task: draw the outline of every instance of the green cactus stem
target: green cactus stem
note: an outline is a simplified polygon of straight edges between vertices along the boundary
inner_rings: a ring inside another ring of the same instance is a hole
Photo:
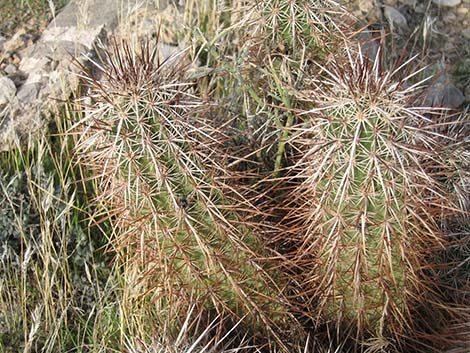
[[[91,87],[87,97],[93,102],[89,106],[82,104],[86,111],[83,119],[79,123],[81,136],[77,151],[81,157],[81,162],[89,166],[96,180],[97,201],[109,216],[115,235],[113,242],[137,271],[138,295],[148,295],[162,312],[161,321],[169,320],[178,326],[178,319],[195,306],[199,310],[216,313],[218,317],[229,317],[234,321],[241,320],[255,331],[267,332],[275,338],[277,327],[291,320],[283,305],[283,294],[274,277],[265,272],[258,259],[267,255],[262,245],[249,230],[249,221],[242,218],[240,210],[250,208],[248,201],[238,198],[236,203],[232,203],[231,188],[223,183],[224,169],[218,161],[217,153],[223,141],[223,133],[214,129],[204,115],[203,103],[197,98],[194,83],[187,79],[183,54],[159,61],[157,48],[145,41],[137,53],[128,44],[115,42],[112,50],[107,52],[107,61],[99,66],[103,78],[98,81],[90,74],[84,73],[84,80]],[[276,339],[282,347],[282,339]]]

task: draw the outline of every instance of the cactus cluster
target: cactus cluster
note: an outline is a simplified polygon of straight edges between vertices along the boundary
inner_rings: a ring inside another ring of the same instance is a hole
[[[304,107],[297,111],[300,121],[293,129],[291,140],[299,154],[289,172],[292,185],[286,206],[286,215],[279,225],[285,227],[279,237],[280,242],[285,236],[293,242],[290,257],[295,264],[294,281],[304,293],[304,304],[315,308],[311,315],[316,324],[334,327],[341,337],[350,335],[360,340],[373,339],[385,346],[403,342],[402,336],[411,335],[419,337],[427,334],[413,324],[412,315],[414,308],[431,303],[435,310],[453,311],[443,296],[433,292],[435,272],[439,266],[428,263],[434,250],[446,247],[447,241],[442,232],[441,223],[446,215],[460,213],[459,206],[453,202],[441,180],[461,171],[452,161],[458,156],[458,149],[452,136],[437,134],[432,110],[412,107],[415,92],[398,77],[398,71],[383,71],[379,55],[373,62],[363,57],[359,50],[355,55],[351,50],[348,60],[330,64],[324,71],[323,77],[306,84],[307,88],[297,94]]]
[[[258,331],[275,332],[271,328],[289,321],[289,316],[283,308],[282,293],[272,276],[264,271],[259,261],[266,253],[260,241],[250,233],[248,219],[242,219],[242,210],[249,207],[249,202],[238,197],[236,205],[231,199],[235,194],[223,183],[224,173],[218,161],[217,151],[224,140],[223,134],[212,127],[202,113],[204,109],[203,103],[196,95],[194,84],[188,77],[188,67],[182,54],[159,61],[158,46],[144,40],[136,51],[128,44],[115,41],[112,49],[106,51],[106,61],[97,67],[103,77],[99,80],[86,70],[82,77],[88,86],[87,98],[93,104],[79,103],[85,109],[84,118],[77,123],[81,135],[76,149],[82,163],[88,166],[96,185],[97,202],[111,223],[116,238],[112,240],[137,274],[136,281],[129,285],[144,288],[138,291],[139,295],[146,293],[159,309],[161,322],[173,322],[175,326],[183,324],[179,320],[192,308],[200,313],[212,313],[218,317],[230,317],[233,323],[246,317],[247,329],[256,327]]]
[[[101,80],[84,69],[83,79],[90,89],[80,105],[84,108],[83,118],[78,124],[81,136],[77,150],[81,162],[88,165],[96,185],[97,200],[113,228],[117,250],[138,273],[135,284],[160,311],[162,322],[182,325],[177,319],[196,306],[198,312],[244,321],[258,339],[268,332],[267,347],[288,353],[304,333],[330,340],[330,347],[363,351],[404,352],[413,349],[424,351],[433,346],[440,350],[454,340],[467,345],[459,325],[467,318],[468,297],[456,299],[465,285],[465,274],[453,285],[455,262],[468,263],[467,237],[449,238],[450,228],[466,229],[468,206],[468,154],[462,144],[467,117],[456,119],[442,111],[415,107],[420,91],[414,75],[403,75],[408,62],[386,71],[380,49],[372,60],[344,34],[337,16],[346,14],[334,2],[306,0],[266,0],[244,9],[244,18],[226,29],[242,31],[244,24],[254,31],[243,32],[240,52],[230,51],[230,60],[208,43],[206,63],[217,63],[217,70],[207,70],[209,76],[192,81],[184,53],[161,61],[156,47],[145,41],[138,50],[125,43],[115,41],[99,68]],[[239,171],[247,160],[257,167]],[[229,48],[228,42],[217,48]]]
[[[341,32],[340,17],[345,15],[345,11],[337,2],[328,0],[270,0],[257,3],[254,7],[254,18],[258,18],[259,29],[260,35],[267,36],[269,41],[293,56],[297,54],[302,48],[306,48],[310,52],[324,47],[326,43],[330,42],[335,33]]]

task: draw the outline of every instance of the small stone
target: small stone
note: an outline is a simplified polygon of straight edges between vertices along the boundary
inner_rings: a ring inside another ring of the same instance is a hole
[[[465,92],[464,90],[466,101],[469,101],[470,103],[470,84],[468,84],[465,88]]]
[[[464,16],[468,14],[469,10],[467,7],[461,6],[463,7],[459,7],[457,10],[457,12],[459,15],[463,15]]]
[[[4,43],[6,42],[6,38],[0,35],[0,51],[3,51]]]
[[[385,5],[384,8],[384,14],[388,21],[389,21],[390,25],[392,28],[397,27],[401,29],[406,29],[408,28],[408,24],[406,19],[404,15],[402,14],[396,9],[390,6]]]
[[[448,76],[444,75],[429,87],[425,101],[425,104],[432,107],[440,107],[456,109],[460,107],[465,101],[465,97],[461,91],[451,82]]]
[[[7,77],[0,77],[0,106],[4,105],[12,100],[16,93],[16,87],[13,81]]]
[[[16,66],[12,64],[8,64],[4,69],[5,73],[9,75],[12,75],[16,73],[17,72],[17,68]]]
[[[461,0],[432,0],[433,3],[439,6],[450,7],[454,7],[460,4],[461,2]]]
[[[466,39],[470,39],[470,28],[465,28],[467,29],[462,30],[462,34]]]
[[[10,39],[5,42],[3,46],[3,50],[6,52],[14,52],[24,46],[24,42],[22,38],[22,37],[26,30],[22,29],[18,31],[10,38]]]
[[[359,0],[358,4],[359,8],[363,13],[367,13],[373,9],[375,8],[375,2],[372,0]]]
[[[451,23],[456,20],[457,16],[453,12],[449,12],[443,16],[443,21],[447,23]]]
[[[417,4],[417,0],[401,0],[399,1],[405,5],[409,6],[413,8],[415,8]]]
[[[444,45],[444,51],[447,52],[453,52],[451,51],[455,50],[455,44],[450,40],[448,41],[446,41]]]
[[[356,37],[360,44],[363,55],[367,57],[373,61],[376,57],[379,49],[379,45],[377,39],[378,38],[373,38],[372,34],[369,32],[363,30]]]
[[[418,13],[425,13],[426,11],[426,6],[423,4],[418,4],[420,5],[416,5],[416,7],[414,9],[415,12]]]
[[[18,92],[17,96],[19,101],[26,102],[30,102],[37,98],[38,94],[39,84],[35,83],[30,83],[22,86]]]
[[[165,43],[158,43],[158,47],[161,60],[165,60],[174,55],[178,53],[181,49],[177,46]]]

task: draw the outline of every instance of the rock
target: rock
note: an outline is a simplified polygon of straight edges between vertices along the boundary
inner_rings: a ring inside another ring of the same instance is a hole
[[[37,83],[27,83],[22,86],[19,90],[17,96],[18,100],[23,102],[26,101],[31,101],[36,99],[38,95],[38,92],[40,88],[40,83],[36,82]]]
[[[417,4],[416,5],[414,8],[414,11],[417,13],[422,14],[426,12],[427,10],[427,8],[425,4],[421,3]]]
[[[25,33],[25,29],[20,29],[22,30],[17,31],[10,39],[4,42],[3,46],[3,50],[7,53],[11,53],[16,51],[22,47],[23,47],[25,43],[22,37]]]
[[[377,6],[376,0],[358,0],[358,7],[361,12],[367,16],[365,16],[369,22],[379,22],[381,19],[381,14],[380,7]],[[363,17],[363,15],[360,16]]]
[[[461,0],[432,0],[433,3],[439,6],[450,7],[454,7],[460,4],[461,2]]]
[[[3,101],[10,101],[16,95],[8,116],[0,126],[0,151],[9,149],[12,141],[20,141],[26,138],[38,136],[44,132],[52,112],[57,110],[57,100],[66,100],[78,86],[78,79],[77,74],[80,69],[77,63],[86,67],[90,60],[96,60],[95,48],[106,42],[108,33],[115,31],[120,19],[128,19],[130,9],[141,10],[144,3],[140,0],[71,0],[47,27],[35,44],[18,53],[18,48],[24,48],[25,38],[30,44],[36,39],[23,36],[24,32],[17,32],[11,40],[4,43],[16,55],[20,54],[17,63],[12,62],[18,67],[16,75],[22,75],[17,79],[18,87],[17,94],[14,82],[3,83],[14,89],[13,94],[10,89],[4,96]],[[178,48],[169,45],[163,45],[162,49],[164,56],[169,55]],[[165,6],[173,1],[161,1]],[[150,30],[151,23],[149,20],[148,25]],[[157,11],[164,8],[160,6]],[[155,24],[154,30],[158,28]]]
[[[456,109],[460,107],[465,101],[465,97],[461,91],[455,86],[448,75],[445,74],[440,76],[437,80],[429,86],[424,102],[426,106],[447,108]]]
[[[17,68],[16,66],[12,64],[8,64],[4,69],[4,72],[8,75],[13,75],[17,72]]]
[[[470,102],[470,84],[468,84],[465,88],[465,97],[467,102]]]
[[[366,13],[370,11],[374,8],[376,7],[375,2],[374,0],[359,0],[358,5],[359,9],[363,12]]]
[[[13,81],[7,77],[0,77],[0,107],[12,101],[15,96],[16,92],[16,87]]]
[[[181,51],[181,48],[177,46],[165,43],[158,43],[158,47],[160,58],[161,60],[165,60],[171,56],[175,55],[176,54]]]
[[[470,39],[470,28],[465,28],[467,29],[462,30],[462,34],[466,39]]]
[[[384,5],[384,14],[393,30],[393,28],[406,29],[408,29],[408,24],[406,19],[404,15],[402,14],[396,9],[390,6]]]
[[[379,42],[376,37],[375,39],[373,36],[370,32],[363,30],[355,37],[358,41],[360,44],[363,55],[371,60],[375,60],[376,57],[379,49]]]
[[[0,51],[3,51],[4,49],[4,43],[6,42],[6,38],[0,35]]]
[[[466,16],[468,14],[469,10],[467,7],[462,6],[457,9],[457,13],[462,16]]]
[[[457,19],[457,15],[456,14],[452,12],[449,12],[443,16],[443,21],[447,23],[451,23],[455,21]]]
[[[400,2],[404,4],[413,8],[415,8],[417,4],[417,1],[419,0],[400,0]]]

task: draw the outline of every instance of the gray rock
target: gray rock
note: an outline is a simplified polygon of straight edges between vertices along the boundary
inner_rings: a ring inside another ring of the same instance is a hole
[[[39,83],[26,83],[18,90],[17,97],[20,102],[29,102],[34,100],[38,97],[38,93],[41,86],[41,84]]]
[[[373,36],[370,32],[363,30],[355,37],[358,41],[360,44],[363,55],[371,60],[375,60],[376,57],[378,53],[379,47],[379,43],[378,39],[373,37]]]
[[[413,8],[415,8],[416,5],[418,0],[400,0],[400,2]]]
[[[139,8],[145,3],[141,0],[71,0],[67,6],[60,12],[44,31],[35,45],[21,51],[21,61],[18,66],[18,72],[22,74],[21,84],[15,99],[15,104],[10,111],[9,115],[0,126],[0,151],[7,149],[11,146],[11,141],[19,141],[27,137],[39,135],[44,132],[47,122],[52,112],[57,110],[57,100],[64,100],[69,98],[71,93],[78,87],[78,78],[76,74],[80,70],[77,62],[86,67],[89,63],[90,58],[96,58],[95,48],[106,41],[107,35],[115,30],[121,18],[125,18],[130,9]],[[17,48],[20,44],[21,34],[19,31],[12,42],[4,44],[10,48]],[[176,49],[169,45],[165,45],[161,48],[164,55],[169,55]],[[162,1],[158,10],[174,1]]]
[[[464,90],[466,101],[470,102],[470,84],[468,84],[465,88],[465,92]]]
[[[461,2],[461,0],[432,0],[433,3],[439,6],[450,7],[454,7],[460,4]]]
[[[10,78],[6,77],[0,77],[0,107],[3,106],[12,101],[15,96],[16,92],[16,87],[14,83]]]
[[[55,108],[56,103],[52,98],[66,99],[77,86],[78,80],[72,76],[78,69],[71,64],[72,58],[75,54],[80,62],[86,64],[85,54],[89,55],[99,40],[105,38],[105,30],[112,30],[118,22],[119,11],[124,0],[72,0],[55,18],[49,25],[35,45],[21,52],[22,59],[19,65],[19,70],[24,76],[24,84],[18,88],[15,104],[10,110],[9,116],[0,128],[0,150],[8,149],[12,140],[17,141],[25,137],[42,133],[48,117]],[[20,47],[20,32],[4,45],[9,49]]]
[[[455,86],[451,80],[448,75],[442,75],[439,79],[434,82],[428,89],[424,103],[426,106],[435,107],[439,107],[455,109],[459,108],[465,101],[465,97],[461,91]]]
[[[404,15],[399,12],[398,10],[390,6],[384,5],[384,14],[390,24],[391,27],[394,28],[404,29],[408,29],[408,24],[406,19]]]
[[[164,60],[176,54],[181,51],[181,48],[177,46],[165,43],[158,43],[158,48],[160,56],[161,59]]]
[[[18,69],[17,68],[14,64],[8,64],[4,69],[5,73],[9,75],[12,75],[16,73]]]
[[[0,51],[3,51],[4,45],[5,41],[6,43],[6,38],[0,35]]]

